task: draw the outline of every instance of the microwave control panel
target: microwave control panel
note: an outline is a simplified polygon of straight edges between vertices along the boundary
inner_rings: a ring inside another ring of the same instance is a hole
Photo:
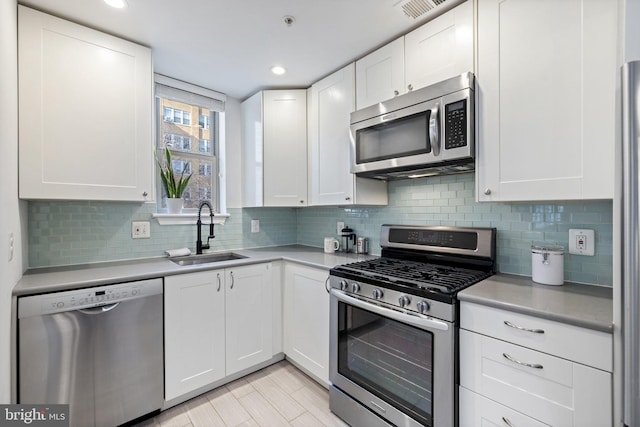
[[[461,100],[456,102],[445,105],[445,149],[451,149],[467,146],[467,109],[466,100]]]

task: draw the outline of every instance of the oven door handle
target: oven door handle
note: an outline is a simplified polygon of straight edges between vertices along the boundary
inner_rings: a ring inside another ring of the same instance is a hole
[[[352,297],[336,289],[332,288],[331,295],[343,302],[370,312],[404,323],[423,329],[434,329],[444,331],[449,330],[449,324],[426,316],[398,311],[383,307],[374,303],[364,301],[358,298]]]

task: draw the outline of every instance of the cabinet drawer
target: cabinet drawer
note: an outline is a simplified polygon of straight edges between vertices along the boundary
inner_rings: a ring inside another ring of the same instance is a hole
[[[486,398],[463,387],[459,387],[459,423],[460,427],[494,426],[501,427],[510,425],[521,427],[544,427],[548,425],[520,413],[504,406],[492,400]]]
[[[460,385],[475,392],[544,423],[556,426],[596,427],[611,425],[611,374],[606,372],[533,350],[464,330],[460,330]]]
[[[462,301],[460,312],[461,328],[479,333],[571,360],[583,364],[607,371],[612,373],[612,335],[607,333],[557,322],[537,317]]]

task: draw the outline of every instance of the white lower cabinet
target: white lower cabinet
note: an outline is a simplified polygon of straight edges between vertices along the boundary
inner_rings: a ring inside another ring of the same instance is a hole
[[[259,264],[225,270],[226,332],[226,375],[230,375],[268,360],[272,357],[272,338],[273,332],[271,294],[272,282],[270,274],[270,264]]]
[[[216,270],[165,277],[164,282],[165,363],[165,400],[170,400],[219,380],[225,376],[225,321],[224,270]]]
[[[329,271],[289,263],[285,263],[284,298],[284,348],[286,356],[299,367],[324,384],[329,386],[329,295],[326,290],[325,283],[328,277]]]
[[[494,425],[541,425],[585,427],[612,426],[612,376],[605,358],[597,356],[598,352],[611,355],[612,348],[611,335],[608,341],[598,341],[590,334],[607,334],[535,317],[463,302],[461,306],[460,354],[460,398],[459,413],[461,426]],[[567,358],[568,348],[579,347],[588,340],[592,342],[591,353],[595,362],[592,366]],[[565,336],[565,342],[550,346],[561,336]],[[572,328],[572,335],[568,337],[566,328]],[[514,338],[505,341],[510,335]]]
[[[547,425],[498,403],[463,387],[459,388],[459,426],[462,427],[494,426],[499,427],[506,427],[510,426],[517,427],[543,427]]]
[[[273,321],[271,291],[272,282],[271,263],[253,265],[170,276],[165,278],[164,300],[165,318],[165,400],[169,401],[272,358]]]

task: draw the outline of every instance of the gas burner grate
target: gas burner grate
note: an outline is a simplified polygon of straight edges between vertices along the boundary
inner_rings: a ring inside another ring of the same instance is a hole
[[[396,283],[444,293],[451,294],[491,276],[491,273],[479,270],[436,264],[389,258],[381,258],[344,265],[340,267],[343,271],[349,271],[353,273],[385,280]]]

